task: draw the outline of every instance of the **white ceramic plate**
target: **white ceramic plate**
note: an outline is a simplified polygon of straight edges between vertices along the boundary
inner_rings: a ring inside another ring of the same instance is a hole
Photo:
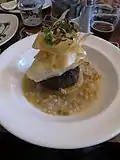
[[[84,47],[88,54],[88,58],[99,71],[102,75],[101,87],[101,91],[99,101],[92,106],[85,110],[80,113],[79,116],[70,116],[65,117],[53,116],[47,115],[33,107],[25,98],[22,93],[21,86],[21,80],[26,70],[31,64],[36,51],[33,49],[31,47],[36,35],[26,38],[14,44],[10,47],[4,52],[2,54],[0,58],[0,121],[3,126],[9,131],[20,138],[37,145],[55,148],[80,148],[89,146],[97,144],[107,140],[117,135],[120,131],[120,106],[119,108],[120,100],[120,50],[108,42],[94,36],[90,36],[86,39],[84,43]]]
[[[10,14],[0,14],[0,47],[2,45],[12,38],[15,34],[18,28],[18,20],[17,16]],[[5,28],[5,23],[9,23],[8,24]]]
[[[51,6],[52,4],[51,0],[45,0],[45,2],[42,9],[45,9]],[[13,10],[5,10],[11,13],[20,13],[20,12],[17,8]],[[0,10],[4,10],[1,5]]]

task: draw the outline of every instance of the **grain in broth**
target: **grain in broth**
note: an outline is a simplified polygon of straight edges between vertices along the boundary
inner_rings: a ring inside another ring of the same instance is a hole
[[[36,83],[33,81],[27,78],[27,76],[25,75],[22,82],[22,87],[24,95],[29,102],[42,111],[48,114],[54,115],[58,115],[65,116],[70,115],[77,114],[83,110],[91,106],[96,99],[97,101],[98,95],[101,76],[97,71],[89,62],[85,61],[84,61],[80,64],[80,68],[82,68],[83,80],[83,84],[74,91],[68,94],[62,94],[61,92],[48,90],[44,88],[39,84],[41,83]]]

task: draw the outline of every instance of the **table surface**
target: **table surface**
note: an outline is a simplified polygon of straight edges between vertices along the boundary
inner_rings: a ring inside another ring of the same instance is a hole
[[[2,52],[11,45],[22,38],[23,38],[29,34],[37,33],[39,31],[40,27],[30,28],[26,28],[23,24],[21,20],[21,18],[19,14],[17,14],[17,15],[19,19],[19,26],[18,30],[14,36],[11,40],[0,47],[1,52]],[[120,46],[120,22],[117,26],[110,39],[111,42],[117,42]],[[3,136],[4,134],[6,138],[7,137],[7,138],[10,137],[11,137],[13,138],[11,138],[14,142],[16,138],[17,139],[16,137],[14,140],[13,136],[12,135],[10,136],[8,132],[8,136],[8,137],[7,136],[6,135],[6,130],[4,130],[1,126],[0,129],[1,127],[0,131],[1,129],[0,133],[1,131],[0,135],[2,134],[2,137],[5,137]],[[51,13],[51,9],[50,7],[44,10],[43,11],[43,18],[46,15],[50,15]],[[120,136],[119,136],[115,137],[115,138],[110,141],[112,142],[119,142],[120,140]],[[12,141],[9,142],[12,143]],[[1,12],[4,13],[6,12]]]
[[[39,160],[37,159],[46,160],[50,159],[55,160],[69,160],[67,159],[76,160],[113,160],[120,159],[120,153],[119,155],[120,148],[120,144],[118,143],[111,143],[107,142],[100,145],[99,145],[92,147],[82,149],[66,150],[60,150],[47,148],[41,147],[36,146],[25,142],[15,137],[10,134],[6,134],[2,135],[0,133],[0,139],[1,137],[0,144],[0,154],[1,158],[3,156],[4,158],[2,159],[6,160],[9,159],[18,160],[18,156],[21,159],[27,159]]]

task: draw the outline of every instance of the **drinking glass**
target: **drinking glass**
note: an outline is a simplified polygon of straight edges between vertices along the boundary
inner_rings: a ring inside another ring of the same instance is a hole
[[[119,15],[117,11],[117,9],[113,8],[111,7],[113,6],[102,4],[104,5],[97,5],[97,7],[95,7],[94,13],[91,18],[90,22],[90,26],[91,32],[93,32],[94,35],[104,39],[107,40],[109,40],[111,36],[111,35],[114,31],[119,21]]]
[[[20,11],[23,22],[24,25],[32,27],[33,26],[37,26],[41,24],[42,20],[42,7],[44,3],[44,0],[19,0],[18,4],[18,8]]]
[[[71,19],[78,17],[79,17],[81,10],[83,6],[83,4],[82,0],[52,0],[52,15],[57,18],[59,18],[64,11],[68,9],[70,9],[69,16],[70,20]]]

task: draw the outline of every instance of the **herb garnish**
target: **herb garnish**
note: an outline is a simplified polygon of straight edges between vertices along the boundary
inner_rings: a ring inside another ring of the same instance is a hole
[[[51,46],[52,45],[56,45],[60,43],[61,41],[65,41],[69,39],[72,42],[77,35],[78,29],[74,23],[69,21],[69,20],[65,18],[63,20],[61,17],[61,20],[57,20],[56,22],[51,23],[51,25],[48,25],[46,21],[45,25],[44,23],[42,27],[42,31],[44,34],[44,39],[47,44]]]
[[[50,30],[46,29],[44,31],[44,39],[48,45],[53,45],[52,36],[52,32],[51,34]]]

